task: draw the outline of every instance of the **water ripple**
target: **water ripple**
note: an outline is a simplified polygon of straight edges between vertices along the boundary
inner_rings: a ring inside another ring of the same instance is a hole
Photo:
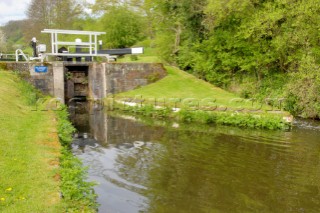
[[[99,196],[98,200],[102,204],[100,212],[183,212],[187,213],[200,212],[316,212],[320,209],[320,163],[319,159],[320,151],[320,133],[317,126],[304,121],[298,121],[291,132],[274,131],[242,130],[234,128],[225,128],[214,127],[200,131],[185,130],[181,128],[162,128],[140,124],[132,120],[126,120],[108,117],[107,142],[96,148],[88,147],[75,153],[83,159],[85,165],[90,165],[89,171],[91,179],[99,180],[100,184],[96,189]]]

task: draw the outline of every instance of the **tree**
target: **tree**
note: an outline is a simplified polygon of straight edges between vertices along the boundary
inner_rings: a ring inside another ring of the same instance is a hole
[[[286,85],[286,100],[287,110],[288,110],[295,115],[300,116],[307,118],[315,118],[319,119],[320,117],[320,67],[313,56],[309,55],[305,55],[301,60],[298,72],[291,73],[289,76],[291,81]]]
[[[148,6],[150,13],[152,17],[155,35],[156,44],[160,55],[166,60],[170,62],[174,62],[178,60],[182,49],[186,46],[189,46],[193,43],[203,39],[204,35],[204,29],[202,23],[204,16],[203,8],[206,4],[206,0],[204,1],[188,0],[174,0],[176,1],[168,0],[154,0],[152,1],[145,1],[145,6],[149,5]]]
[[[101,30],[106,32],[105,40],[105,44],[110,48],[120,48],[129,47],[135,44],[135,43],[143,38],[142,31],[144,24],[141,16],[137,13],[129,9],[125,6],[115,6],[105,13],[100,20],[100,24]]]
[[[0,53],[2,52],[6,52],[7,49],[6,44],[6,37],[3,31],[3,30],[0,29]]]
[[[48,28],[69,29],[73,29],[73,24],[77,19],[80,15],[82,11],[81,5],[77,3],[77,0],[32,0],[26,12],[28,19],[26,26],[24,30],[26,38],[31,39],[32,37],[36,37],[45,43],[49,43],[49,38],[45,35],[41,35],[41,30]]]
[[[125,7],[133,11],[143,11],[144,9],[144,5],[147,0],[96,0],[94,4],[93,4],[91,8],[92,8],[93,12],[96,12],[104,14],[104,13],[112,10],[116,7]]]
[[[230,0],[208,0],[206,4],[202,8],[205,15],[198,28],[191,25],[190,29],[201,29],[201,26],[205,28],[203,35],[195,38],[192,43],[186,44],[182,43],[179,53],[175,59],[183,69],[188,69],[194,73],[200,73],[200,77],[217,85],[222,86],[226,86],[231,82],[235,75],[254,75],[259,83],[264,77],[274,73],[286,73],[298,71],[303,56],[306,52],[310,52],[314,56],[316,61],[320,61],[320,53],[318,36],[318,32],[320,16],[320,4],[314,4],[314,1],[307,0],[303,1],[290,1],[284,0],[264,1],[242,0],[244,1]],[[182,38],[186,35],[191,35],[185,26],[188,26],[184,20],[180,18],[184,26]],[[166,1],[166,3],[177,10],[175,5],[183,0],[178,1]]]
[[[54,21],[54,27],[60,29],[70,29],[72,28],[74,23],[78,20],[79,16],[83,14],[83,8],[81,4],[80,4],[75,0],[56,0],[55,4]]]
[[[26,21],[24,20],[19,20],[15,21],[11,21],[7,22],[5,26],[3,27],[3,31],[6,36],[7,50],[8,51],[14,51],[19,48],[23,48],[25,41],[24,43],[23,36],[23,28],[25,27],[26,23]]]

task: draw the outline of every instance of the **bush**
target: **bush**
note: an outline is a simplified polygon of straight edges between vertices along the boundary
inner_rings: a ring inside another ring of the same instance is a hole
[[[314,58],[308,55],[309,56],[304,57],[300,63],[298,70],[290,75],[290,81],[286,88],[286,99],[287,97],[286,105],[286,109],[292,113],[292,114],[301,116],[305,118],[320,118],[320,66],[316,62]]]
[[[117,109],[123,110],[127,112],[154,118],[169,118],[178,120],[187,123],[217,124],[250,128],[263,129],[269,129],[271,130],[282,129],[282,130],[291,128],[291,123],[288,123],[283,120],[283,115],[263,114],[240,113],[234,112],[226,112],[206,111],[196,110],[192,111],[187,109],[183,109],[178,112],[173,112],[171,108],[156,108],[152,106],[148,105],[143,105],[141,106],[130,106],[120,107]]]
[[[65,147],[70,147],[72,140],[72,135],[75,131],[75,129],[72,125],[68,119],[68,113],[66,107],[62,107],[60,111],[59,109],[57,112],[58,120],[58,133],[61,145]]]

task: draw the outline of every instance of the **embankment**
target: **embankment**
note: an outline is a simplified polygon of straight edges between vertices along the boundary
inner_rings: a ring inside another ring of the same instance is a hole
[[[114,109],[118,109],[122,111],[145,115],[153,117],[160,117],[168,119],[172,118],[176,120],[187,122],[196,122],[210,124],[218,124],[243,127],[270,129],[286,129],[290,128],[292,120],[292,116],[287,112],[283,110],[281,99],[275,100],[271,103],[267,102],[258,102],[253,99],[245,99],[210,84],[176,68],[167,66],[168,75],[164,78],[152,84],[130,91],[110,96],[105,100],[109,108]]]
[[[67,149],[62,147],[60,141],[62,136],[71,138],[70,131],[66,134],[62,134],[62,130],[66,125],[66,121],[60,122],[58,131],[58,122],[56,114],[52,111],[40,110],[36,108],[37,96],[37,92],[34,88],[14,74],[0,70],[0,131],[1,135],[0,144],[0,152],[1,156],[0,167],[0,212],[64,212],[72,208],[74,211],[79,210],[88,209],[88,212],[94,212],[94,203],[87,202],[88,198],[80,191],[84,184],[87,191],[92,185],[84,182],[83,180],[77,182],[75,181],[85,177],[85,172],[81,167],[81,163],[74,158]]]

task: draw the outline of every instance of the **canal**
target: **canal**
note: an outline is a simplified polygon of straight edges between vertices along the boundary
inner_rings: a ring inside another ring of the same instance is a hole
[[[140,120],[131,116],[108,114],[97,108],[88,113],[77,110],[71,110],[72,120],[79,132],[75,136],[73,146],[74,153],[83,161],[84,165],[89,167],[89,180],[99,183],[95,188],[100,205],[99,212],[122,213],[148,212],[152,213],[239,212],[320,212],[320,125],[315,122],[301,120],[296,122],[294,128],[290,131],[268,131],[219,126],[188,125],[162,121]]]

